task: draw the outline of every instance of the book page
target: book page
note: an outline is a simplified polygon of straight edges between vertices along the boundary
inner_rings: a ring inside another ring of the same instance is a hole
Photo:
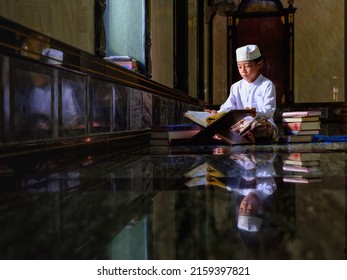
[[[207,127],[206,118],[212,115],[211,113],[203,111],[187,111],[184,115],[184,116],[201,125],[202,126]]]

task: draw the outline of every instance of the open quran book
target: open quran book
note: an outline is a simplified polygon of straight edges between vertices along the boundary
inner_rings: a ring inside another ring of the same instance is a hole
[[[245,137],[245,134],[250,127],[250,122],[254,119],[250,116],[255,113],[254,109],[237,109],[235,110],[231,110],[227,112],[223,112],[216,114],[212,114],[208,112],[200,111],[187,111],[184,116],[202,127],[201,131],[192,137],[190,140],[191,143],[202,144],[207,144],[211,139],[215,135],[216,135],[228,144],[232,145],[239,144],[247,144],[251,142]]]

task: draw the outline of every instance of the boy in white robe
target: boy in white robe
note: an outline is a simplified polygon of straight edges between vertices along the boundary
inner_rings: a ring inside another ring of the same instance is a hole
[[[261,70],[263,65],[263,59],[257,45],[247,45],[237,49],[236,52],[237,67],[242,79],[231,86],[229,96],[225,102],[223,103],[218,111],[206,109],[205,111],[215,114],[234,109],[254,108],[256,112],[254,121],[252,124],[251,129],[247,134],[247,136],[252,143],[263,141],[278,141],[278,129],[273,119],[276,108],[276,91],[273,82],[261,74]]]

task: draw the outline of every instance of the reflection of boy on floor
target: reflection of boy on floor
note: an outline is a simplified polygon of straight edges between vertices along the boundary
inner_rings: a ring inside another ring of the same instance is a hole
[[[235,162],[238,163],[241,168],[242,166],[242,176],[249,180],[254,180],[254,188],[243,188],[241,185],[236,191],[244,196],[239,206],[238,223],[238,227],[243,230],[250,231],[258,231],[262,223],[261,217],[263,213],[262,205],[264,199],[271,195],[277,190],[277,186],[274,177],[276,173],[273,166],[273,162],[276,154],[269,155],[260,153],[258,154],[245,154],[242,153],[238,154],[233,154],[229,157]]]

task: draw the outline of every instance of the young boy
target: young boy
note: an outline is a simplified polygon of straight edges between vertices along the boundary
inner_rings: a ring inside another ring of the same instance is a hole
[[[230,89],[230,94],[226,101],[221,105],[220,110],[205,110],[214,114],[235,109],[254,108],[256,112],[254,121],[252,123],[251,130],[246,134],[252,143],[263,141],[278,141],[278,129],[273,119],[276,108],[276,92],[275,87],[271,80],[268,79],[261,74],[261,70],[263,65],[263,59],[257,45],[247,45],[236,49],[236,57],[238,70],[242,78],[241,80],[233,84]]]

